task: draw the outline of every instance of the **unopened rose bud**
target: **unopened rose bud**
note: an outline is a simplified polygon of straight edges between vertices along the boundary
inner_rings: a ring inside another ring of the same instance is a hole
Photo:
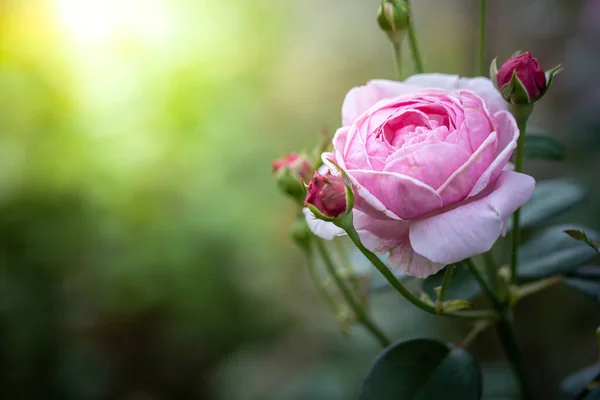
[[[292,152],[284,157],[279,159],[272,162],[272,166],[273,172],[277,173],[284,168],[288,168],[292,170],[302,181],[306,182],[310,180],[313,168],[309,160],[305,156],[297,154]]]
[[[377,19],[379,25],[382,30],[386,32],[392,42],[399,44],[402,40],[404,32],[408,26],[409,18],[409,13],[408,6],[405,0],[383,0],[378,10]]]
[[[294,153],[290,153],[284,157],[272,162],[272,169],[276,176],[278,186],[281,190],[301,203],[303,201],[306,194],[304,183],[310,180],[313,168],[309,160],[305,156]]]
[[[496,59],[493,60],[490,67],[490,78],[495,84],[500,91],[504,99],[508,102],[515,105],[526,105],[531,104],[543,97],[551,85],[555,75],[562,71],[562,66],[558,65],[545,72],[540,66],[536,58],[532,57],[529,51],[521,54],[515,55],[508,60],[501,66],[500,70],[497,69]]]
[[[307,188],[307,195],[305,201],[305,205],[314,213],[317,218],[330,221],[340,218],[348,213],[352,209],[353,203],[353,193],[346,180],[342,175],[334,175],[329,171],[323,175],[317,172],[314,175]]]
[[[504,98],[508,101],[514,104],[527,104],[532,103],[539,99],[546,89],[547,83],[545,72],[540,66],[536,58],[532,57],[529,51],[509,59],[501,66],[496,76],[497,80],[497,84]]]

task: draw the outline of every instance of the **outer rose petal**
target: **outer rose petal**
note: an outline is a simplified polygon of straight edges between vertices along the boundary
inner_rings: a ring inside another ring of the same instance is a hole
[[[494,160],[494,153],[497,140],[496,133],[492,132],[481,146],[471,156],[467,162],[453,172],[446,182],[437,190],[444,202],[444,205],[450,205],[462,200],[466,197],[465,194],[470,192],[475,184],[480,178],[485,171],[484,169]]]
[[[401,82],[386,80],[371,80],[366,85],[357,87],[350,90],[346,96],[342,106],[342,125],[345,126],[351,125],[359,116],[372,106],[381,100],[398,96],[404,94],[418,91],[420,88]]]
[[[471,197],[478,194],[497,178],[500,173],[506,166],[510,157],[517,146],[517,140],[519,136],[519,130],[513,117],[507,110],[494,115],[499,125],[497,130],[498,138],[498,143],[497,154],[494,160],[488,168],[483,173],[477,181],[468,196]]]
[[[428,74],[420,74],[414,75],[406,79],[403,83],[429,88],[438,88],[450,90],[456,90],[465,89],[474,92],[484,100],[491,114],[508,109],[508,105],[499,92],[490,80],[482,77],[470,78],[462,78],[457,75],[452,75],[433,73]]]
[[[342,127],[337,130],[334,136],[332,141],[333,145],[334,157],[333,157],[336,161],[342,168],[346,168],[344,160],[345,148],[346,143],[348,135],[350,128],[348,127]]]
[[[441,207],[442,207],[442,200],[438,194],[429,186],[413,178],[407,176],[389,172],[382,172],[363,170],[348,170],[347,173],[379,201],[390,211],[401,218],[407,220],[412,219]],[[357,197],[362,197],[360,190],[357,190]],[[364,198],[367,202],[371,203],[370,198]],[[361,203],[357,201],[356,206],[360,207]],[[368,210],[360,210],[363,211],[368,213]]]
[[[354,226],[358,233],[364,246],[371,251],[382,253],[388,252],[398,245],[398,243],[408,238],[409,222],[398,220],[383,220],[374,218],[362,212],[355,209],[353,212],[353,220]]]
[[[403,221],[381,220],[375,219],[359,211],[354,210],[354,225],[359,235],[364,246],[368,249],[375,252],[382,253],[390,252],[390,256],[388,259],[389,266],[393,270],[413,276],[423,278],[439,271],[445,265],[432,262],[414,251],[410,246],[408,234],[411,222]]]
[[[397,158],[389,157],[383,172],[393,172],[412,177],[413,178],[428,185],[434,189],[438,189],[453,173],[469,160],[471,155],[458,145],[444,142],[436,142],[414,150],[403,156]]]
[[[323,220],[317,219],[314,215],[309,209],[305,207],[302,211],[303,211],[308,226],[312,233],[321,238],[327,240],[332,240],[336,237],[345,235],[345,231],[335,225],[331,222],[328,222]]]
[[[401,218],[388,209],[384,204],[349,174],[348,175],[352,182],[355,193],[355,209],[358,209],[376,219],[384,219],[401,220]],[[332,153],[322,153],[321,158],[325,166],[333,171],[337,170],[337,167],[331,163]],[[339,160],[333,160],[337,162]]]
[[[504,170],[500,175],[491,191],[481,198],[445,212],[413,223],[410,227],[409,235],[412,248],[418,253],[432,261],[444,264],[450,264],[487,251],[491,248],[503,231],[506,218],[513,213],[532,196],[535,186],[534,178],[524,174]]]
[[[396,271],[419,278],[425,278],[437,272],[443,268],[446,265],[442,263],[436,263],[422,256],[414,251],[407,240],[396,247],[390,252],[390,256],[388,260],[390,267]]]

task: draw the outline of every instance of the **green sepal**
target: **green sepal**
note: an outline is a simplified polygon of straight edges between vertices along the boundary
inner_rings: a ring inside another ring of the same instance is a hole
[[[574,229],[568,229],[564,231],[564,232],[571,237],[576,240],[583,241],[598,252],[600,252],[600,242],[596,242],[589,238],[587,234],[583,231]]]
[[[307,202],[306,206],[314,215],[316,218],[322,220],[330,222],[334,221],[338,218],[332,218],[325,215],[320,212],[318,208],[317,208],[313,205]]]
[[[540,98],[546,93],[550,86],[553,80],[554,76],[558,74],[563,71],[564,68],[560,64],[545,72],[546,78],[546,86],[540,95]]]
[[[338,171],[343,177],[346,188],[346,212],[344,215],[350,213],[354,206],[355,202],[355,198],[354,194],[352,181],[347,172],[343,169],[332,159],[328,158],[328,160],[332,165],[336,167]]]
[[[520,105],[527,104],[531,104],[532,100],[529,96],[526,89],[523,84],[518,77],[514,70],[510,81],[500,88],[500,91],[505,100],[513,104]]]
[[[451,300],[443,302],[442,305],[441,309],[445,312],[451,312],[461,310],[472,307],[472,305],[469,301],[462,299],[453,299],[455,300]]]
[[[495,88],[498,89],[497,75],[498,73],[497,61],[497,57],[492,60],[492,61],[490,65],[489,72],[489,76]]]
[[[434,306],[434,303],[427,293],[423,292],[421,292],[419,296],[419,299],[423,302],[431,306]]]
[[[279,189],[300,204],[303,204],[305,198],[307,193],[306,186],[304,182],[292,171],[292,169],[286,167],[282,169],[276,173],[276,182]]]

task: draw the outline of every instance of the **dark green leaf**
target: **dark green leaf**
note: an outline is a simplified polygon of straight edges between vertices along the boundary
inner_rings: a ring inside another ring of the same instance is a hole
[[[580,230],[573,229],[569,229],[564,231],[565,233],[571,237],[576,240],[582,241],[586,243],[591,247],[598,252],[600,252],[600,244],[599,242],[595,242],[591,239],[590,239],[586,233]]]
[[[483,374],[483,400],[514,400],[519,398],[520,394],[518,386],[513,373],[509,365],[505,364],[499,364],[485,365],[482,366]]]
[[[564,279],[565,284],[575,288],[599,302],[600,302],[600,281],[597,281],[579,278],[573,278],[569,277]]]
[[[545,180],[537,183],[535,191],[532,197],[521,209],[520,227],[529,227],[534,225],[569,209],[580,202],[585,198],[587,193],[585,188],[581,185],[574,182],[561,180]],[[512,230],[512,219],[510,219],[508,231]]]
[[[551,136],[537,133],[528,133],[525,138],[525,144],[524,151],[526,157],[531,158],[555,160],[563,160],[566,155],[566,150],[564,145],[559,141]]]
[[[536,234],[527,241],[520,249],[520,256],[519,277],[529,279],[543,277],[555,274],[565,273],[588,262],[597,255],[596,251],[583,242],[573,240],[568,236],[564,234],[564,230],[569,229],[581,229],[578,227],[561,225],[548,228]],[[589,229],[586,229],[594,238],[597,234]]]
[[[458,263],[450,280],[445,297],[446,300],[455,299],[465,299],[470,300],[477,296],[481,291],[481,287],[472,276],[464,265]],[[441,285],[445,270],[443,270],[426,278],[423,283],[422,290],[434,299],[437,298],[434,288]]]
[[[394,344],[386,349],[376,358],[363,383],[359,397],[360,400],[443,400],[450,399],[473,400],[481,398],[482,390],[482,376],[479,366],[469,353],[463,348],[451,348],[444,344],[437,341],[426,339],[415,339]]]
[[[579,290],[593,299],[600,302],[600,266],[584,266],[569,272],[564,279],[565,284]]]
[[[589,382],[600,379],[600,363],[598,363],[587,367],[572,374],[565,378],[561,384],[562,391],[572,397],[579,396],[585,389]],[[586,396],[580,398],[588,400],[596,399],[600,398],[600,388],[592,391]]]
[[[600,266],[593,265],[595,266],[586,266],[580,267],[568,273],[566,277],[571,277],[590,280],[595,280],[600,281]]]

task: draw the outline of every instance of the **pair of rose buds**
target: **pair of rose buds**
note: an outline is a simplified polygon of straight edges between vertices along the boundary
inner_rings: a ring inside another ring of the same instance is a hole
[[[321,154],[323,166],[313,174],[314,166],[307,157],[293,153],[272,163],[281,187],[295,198],[302,198],[308,226],[315,235],[328,240],[346,233],[332,222],[351,213],[354,226],[364,246],[377,253],[389,253],[388,265],[398,272],[421,278],[434,274],[445,266],[487,251],[506,230],[508,217],[531,198],[536,182],[531,176],[512,170],[509,160],[518,143],[519,127],[509,109],[521,105],[530,105],[544,95],[557,68],[546,74],[529,52],[512,57],[497,70],[494,62],[491,69],[492,80],[483,77],[467,78],[442,74],[417,74],[403,81],[374,80],[353,89],[346,95],[342,108],[342,126],[334,134],[332,151]]]

